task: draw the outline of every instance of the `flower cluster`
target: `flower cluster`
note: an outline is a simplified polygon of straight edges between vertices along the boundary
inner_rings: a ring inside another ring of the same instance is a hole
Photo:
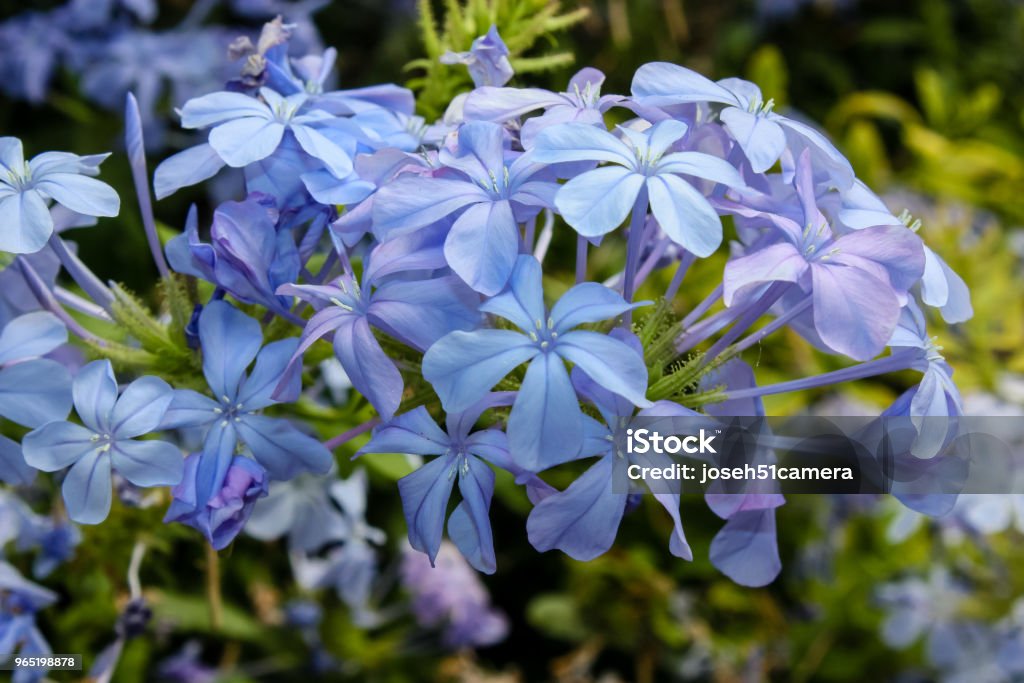
[[[413,93],[392,84],[343,91],[328,88],[334,51],[291,59],[286,49],[292,29],[278,20],[268,24],[259,40],[233,46],[246,59],[243,73],[220,90],[189,99],[180,110],[181,124],[200,140],[157,166],[153,185],[157,199],[232,170],[244,180],[245,195],[220,204],[207,219],[194,206],[180,235],[161,245],[151,212],[139,105],[129,96],[126,137],[148,239],[166,291],[167,315],[156,319],[129,293],[96,277],[64,240],[63,230],[118,213],[117,195],[94,176],[103,157],[47,152],[26,163],[18,139],[0,138],[0,247],[8,252],[0,311],[0,415],[32,430],[19,442],[0,439],[0,479],[25,486],[40,472],[62,473],[63,502],[73,522],[96,525],[108,517],[115,499],[156,487],[171,499],[165,520],[189,525],[222,550],[243,530],[264,539],[287,536],[297,578],[308,587],[332,586],[365,620],[382,532],[366,523],[366,474],[339,481],[333,451],[362,435],[360,458],[411,456],[420,466],[398,482],[411,548],[453,568],[453,546],[481,573],[499,568],[489,515],[499,475],[524,488],[533,505],[524,528],[531,545],[588,561],[611,548],[622,520],[640,504],[642,496],[612,491],[612,465],[631,456],[617,446],[634,419],[694,415],[764,415],[761,397],[910,369],[923,377],[886,412],[916,418],[962,412],[952,372],[925,327],[928,306],[953,323],[972,314],[965,283],[919,238],[914,221],[895,214],[858,179],[842,154],[812,125],[776,112],[754,84],[734,78],[715,82],[680,66],[655,62],[637,70],[629,94],[602,94],[603,74],[583,68],[561,92],[511,86],[508,52],[495,29],[449,61],[467,65],[477,86],[434,124],[416,117]],[[706,502],[726,522],[710,546],[712,562],[745,586],[768,584],[781,569],[774,531],[779,494],[711,494]],[[850,365],[824,374],[761,385],[742,354],[784,327]],[[368,419],[324,442],[308,417],[338,376],[324,362],[332,357],[356,392],[349,404]],[[729,251],[718,285],[691,310],[679,310],[690,266]],[[468,623],[452,623],[454,641],[500,638],[506,626],[479,595]],[[658,490],[651,497],[668,515],[670,554],[691,560],[677,491]],[[406,568],[429,621],[462,607],[440,604],[422,565],[410,559]],[[947,436],[918,419],[914,455],[935,456]],[[83,315],[124,329],[124,337],[104,337],[79,321]],[[9,582],[35,609],[47,602],[10,575]],[[84,296],[55,283],[60,267],[78,284]],[[49,551],[57,557],[75,544],[69,536]],[[30,648],[35,639],[27,621],[18,640]],[[87,363],[72,350],[84,348],[102,359]],[[120,386],[113,366],[137,377]]]

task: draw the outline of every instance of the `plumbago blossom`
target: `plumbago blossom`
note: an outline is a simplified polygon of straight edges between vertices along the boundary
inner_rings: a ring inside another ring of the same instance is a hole
[[[396,476],[412,550],[405,574],[427,623],[461,611],[452,643],[495,642],[507,626],[482,597],[462,606],[428,579],[432,563],[465,574],[457,550],[478,572],[500,572],[500,547],[518,540],[497,535],[489,522],[500,480],[524,488],[533,507],[523,521],[524,537],[536,548],[588,561],[611,549],[622,521],[644,504],[664,512],[670,555],[692,560],[678,488],[612,487],[613,469],[638,460],[621,446],[630,425],[662,418],[764,415],[761,398],[911,369],[923,377],[887,413],[910,417],[918,432],[912,454],[925,459],[940,452],[946,435],[930,419],[960,415],[960,397],[926,325],[932,310],[956,322],[971,315],[967,287],[923,242],[912,219],[894,215],[854,176],[847,160],[814,127],[774,112],[755,85],[734,78],[715,83],[677,65],[650,64],[637,71],[631,93],[602,94],[603,75],[584,68],[560,94],[513,84],[496,30],[453,59],[471,66],[477,86],[446,120],[430,127],[415,118],[413,94],[395,85],[332,91],[329,76],[336,52],[289,57],[291,27],[276,20],[257,43],[234,44],[245,63],[239,77],[180,106],[181,125],[206,139],[162,162],[152,184],[158,198],[211,178],[226,166],[241,170],[245,190],[205,216],[193,206],[179,236],[162,245],[152,213],[138,104],[128,98],[126,141],[147,237],[162,281],[166,311],[156,317],[125,289],[102,282],[79,258],[59,230],[117,212],[117,196],[91,176],[104,156],[42,155],[25,165],[17,139],[0,138],[0,203],[21,206],[0,227],[4,259],[0,345],[0,415],[31,430],[23,439],[0,438],[0,477],[9,485],[34,486],[55,472],[70,520],[94,525],[131,500],[127,484],[158,489],[153,500],[169,502],[165,521],[195,528],[213,547],[286,538],[296,576],[310,590],[331,586],[369,622],[380,618],[370,603],[383,533],[370,524],[381,482],[352,472],[347,456],[412,463],[412,472]],[[774,515],[785,499],[767,489],[740,494],[709,491],[705,501],[725,523],[711,544],[710,561],[741,585],[765,585],[781,570]],[[824,353],[846,360],[841,370],[762,385],[743,353],[787,327]],[[692,309],[678,295],[694,262],[717,254],[733,234],[719,283],[686,283]],[[340,366],[354,391],[328,393]],[[627,118],[611,128],[603,116],[612,106]],[[58,265],[83,295],[57,284]],[[575,265],[553,252],[575,243]],[[51,200],[84,216],[60,218]],[[55,543],[54,558],[67,556],[74,543]],[[69,345],[86,349],[93,363],[67,352]],[[36,642],[22,619],[23,643]]]

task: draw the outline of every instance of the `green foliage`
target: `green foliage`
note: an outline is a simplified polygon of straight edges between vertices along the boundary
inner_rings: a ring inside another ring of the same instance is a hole
[[[569,66],[575,61],[570,51],[557,51],[557,35],[585,18],[589,10],[582,8],[563,13],[558,0],[444,0],[441,21],[437,17],[432,0],[419,0],[419,26],[425,56],[406,65],[406,69],[419,72],[406,83],[416,92],[419,111],[429,120],[438,119],[455,96],[473,87],[465,66],[441,64],[440,59],[447,51],[464,52],[469,50],[474,39],[487,33],[492,25],[496,26],[509,49],[512,66],[518,74],[529,74]],[[554,52],[543,50],[544,45],[556,48]]]

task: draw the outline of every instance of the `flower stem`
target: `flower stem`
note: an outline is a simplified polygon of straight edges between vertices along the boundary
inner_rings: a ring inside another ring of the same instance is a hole
[[[586,278],[588,250],[588,241],[582,235],[578,235],[577,239],[576,262],[576,284],[582,283]]]
[[[855,380],[910,368],[919,353],[919,349],[906,349],[882,358],[869,361],[850,367],[809,377],[764,386],[732,391],[727,391],[722,394],[724,400],[742,399],[809,389]]]
[[[209,607],[209,613],[212,631],[220,631],[223,624],[223,601],[222,594],[219,556],[216,550],[210,545],[206,543],[206,590]]]
[[[75,281],[96,303],[109,312],[114,299],[112,292],[75,254],[70,251],[60,237],[55,233],[49,238],[49,244],[68,273]]]
[[[103,346],[107,343],[86,329],[66,311],[28,261],[22,258],[18,258],[17,263],[28,286],[42,307],[52,313],[65,324],[69,331],[84,340]]]
[[[672,280],[669,285],[666,291],[665,298],[668,302],[674,299],[686,274],[696,258],[692,253],[687,251],[683,253]]]
[[[633,208],[628,231],[626,265],[623,281],[623,298],[628,302],[632,302],[634,291],[636,273],[639,265],[640,250],[642,246],[642,239],[645,228],[648,201],[646,187],[640,191]]]
[[[370,430],[381,422],[380,417],[375,417],[363,423],[324,442],[324,446],[329,450],[334,450],[356,437]]]

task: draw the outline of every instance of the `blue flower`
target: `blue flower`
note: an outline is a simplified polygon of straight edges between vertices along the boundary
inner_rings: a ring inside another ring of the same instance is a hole
[[[172,388],[157,377],[143,377],[129,384],[119,396],[117,383],[110,362],[104,360],[91,362],[80,370],[72,386],[75,409],[84,426],[65,421],[51,422],[29,433],[22,442],[26,463],[39,470],[53,472],[69,467],[62,489],[70,518],[80,523],[97,524],[109,516],[113,470],[135,485],[145,487],[175,485],[181,480],[184,458],[176,445],[157,440],[136,440],[136,438],[157,430],[172,399]]]
[[[314,553],[329,544],[345,541],[350,532],[350,525],[332,502],[331,487],[336,481],[336,472],[331,471],[327,477],[302,474],[289,481],[272,483],[267,497],[257,502],[245,530],[247,534],[261,540],[268,541],[287,535],[289,551],[303,553]]]
[[[24,656],[45,656],[51,654],[51,649],[45,638],[36,625],[35,616],[38,611],[54,604],[57,600],[56,594],[25,579],[10,565],[0,560],[0,651],[6,654],[18,654]],[[12,683],[36,683],[45,677],[45,671],[38,669],[20,669],[11,676]]]
[[[54,223],[48,208],[48,200],[52,200],[78,213],[89,216],[113,217],[119,213],[120,203],[117,193],[108,185],[89,176],[98,174],[98,165],[109,155],[95,155],[83,157],[65,152],[45,152],[25,162],[21,140],[11,137],[1,137],[0,142],[0,215],[4,216],[5,224],[0,231],[0,250],[15,253],[35,253],[44,247],[54,231]]]
[[[605,424],[585,416],[586,442],[580,457],[599,456],[598,460],[565,490],[548,495],[533,508],[527,521],[527,530],[531,544],[542,552],[557,548],[577,560],[591,560],[607,551],[613,544],[626,509],[629,493],[613,491],[613,471],[616,461],[621,458],[646,466],[661,467],[672,464],[667,456],[640,456],[628,454],[624,448],[627,431],[635,426],[634,419],[646,420],[648,426],[652,417],[697,416],[695,412],[668,401],[658,401],[637,413],[631,402],[609,391],[582,372],[573,370],[572,380],[579,394],[588,399],[599,410]],[[692,552],[685,538],[679,513],[680,495],[678,488],[656,487],[650,491],[669,514],[674,524],[669,545],[671,554],[688,560],[692,559]],[[639,342],[634,336],[617,329],[615,336],[625,344],[640,351]]]
[[[509,50],[497,31],[497,27],[492,25],[488,33],[475,39],[468,52],[448,52],[441,56],[440,61],[445,64],[464,64],[468,69],[475,86],[503,86],[515,75],[509,59]]]
[[[226,470],[223,481],[216,486],[212,497],[201,501],[197,496],[198,476],[203,458],[217,458],[217,453],[202,452],[190,455],[185,461],[182,481],[172,490],[173,500],[164,518],[164,522],[179,522],[189,525],[203,533],[215,550],[221,550],[229,545],[245,525],[257,500],[267,495],[268,489],[267,473],[255,460],[244,456],[235,456]]]
[[[37,427],[51,421],[65,419],[71,407],[71,378],[66,368],[57,362],[39,357],[52,352],[67,341],[67,332],[63,324],[50,312],[36,311],[18,317],[7,324],[0,333],[0,416],[29,427]]]
[[[469,93],[465,103],[464,115],[467,120],[482,120],[502,122],[518,118],[535,110],[544,109],[543,115],[529,118],[522,124],[520,138],[525,149],[532,148],[537,135],[546,128],[557,124],[573,122],[596,126],[605,129],[604,112],[626,99],[617,95],[601,95],[601,87],[606,77],[599,70],[588,67],[581,70],[571,78],[567,92],[557,93],[537,88],[517,88],[482,86]]]
[[[583,443],[583,417],[564,362],[571,362],[602,386],[639,406],[646,406],[647,370],[641,355],[620,340],[597,332],[573,329],[582,324],[617,317],[641,304],[627,304],[619,294],[597,283],[584,283],[571,288],[549,312],[544,307],[541,266],[534,257],[519,256],[507,289],[481,306],[481,310],[512,321],[521,331],[498,329],[452,332],[433,345],[423,357],[423,376],[432,384],[448,413],[461,413],[478,401],[500,380],[522,363],[530,362],[510,416],[508,428],[511,454],[516,465],[528,471],[539,471],[575,458]]]
[[[396,417],[375,430],[372,438],[358,453],[398,453],[439,456],[398,481],[409,532],[409,541],[413,548],[428,555],[433,564],[440,549],[449,500],[456,480],[463,500],[455,507],[448,524],[449,536],[474,568],[485,573],[494,573],[496,566],[489,512],[495,481],[494,473],[487,462],[506,468],[510,462],[506,435],[496,428],[470,432],[483,411],[493,406],[495,401],[484,400],[462,412],[447,414],[446,431],[437,426],[423,405]]]
[[[382,187],[375,196],[373,208],[374,233],[381,239],[426,227],[457,213],[445,242],[445,256],[451,268],[473,289],[487,295],[493,295],[501,291],[508,279],[520,250],[519,224],[551,205],[558,186],[543,166],[536,164],[529,154],[521,155],[509,164],[506,159],[503,128],[497,124],[480,121],[465,124],[459,129],[458,148],[454,153],[442,148],[438,160],[446,167],[434,177],[407,174]]]
[[[670,120],[660,122],[642,132],[620,127],[623,140],[605,130],[579,123],[568,123],[545,129],[537,137],[532,153],[536,161],[547,163],[582,161],[607,161],[609,165],[577,175],[562,186],[555,198],[555,206],[566,221],[584,237],[597,238],[617,228],[637,205],[646,208],[648,202],[663,231],[675,242],[697,256],[706,257],[716,250],[722,239],[722,227],[718,215],[701,192],[681,176],[694,176],[732,187],[745,187],[744,182],[735,168],[725,161],[707,154],[692,151],[665,153],[688,132],[686,124]]]
[[[214,398],[189,390],[176,390],[163,424],[163,428],[208,426],[196,477],[195,501],[210,501],[225,481],[240,441],[247,446],[256,460],[276,479],[288,479],[303,471],[326,472],[333,461],[331,454],[319,441],[301,432],[286,420],[271,418],[258,413],[276,402],[271,396],[299,342],[293,338],[271,343],[262,348],[262,334],[259,323],[224,301],[213,301],[206,305],[199,318],[199,336],[203,360],[203,372]],[[247,374],[246,369],[255,360],[255,367]]]
[[[166,197],[178,189],[212,177],[225,165],[240,168],[271,157],[287,136],[294,139],[305,153],[320,162],[338,178],[344,178],[352,172],[352,161],[346,152],[320,130],[335,118],[326,112],[313,109],[302,111],[308,97],[305,92],[284,97],[269,88],[260,88],[260,99],[238,93],[222,91],[189,100],[180,111],[184,128],[211,128],[208,142],[188,149],[167,159],[156,169],[154,183],[157,198]]]
[[[689,69],[669,63],[657,62],[643,65],[636,72],[632,85],[633,98],[642,106],[665,107],[690,103],[713,102],[727,105],[718,116],[743,150],[756,173],[763,173],[773,166],[788,146],[794,158],[805,150],[813,157],[816,168],[828,171],[836,186],[843,190],[850,187],[854,179],[854,172],[849,162],[825,136],[810,126],[773,112],[773,100],[765,101],[760,90],[755,84],[736,78],[725,79],[716,83]]]

